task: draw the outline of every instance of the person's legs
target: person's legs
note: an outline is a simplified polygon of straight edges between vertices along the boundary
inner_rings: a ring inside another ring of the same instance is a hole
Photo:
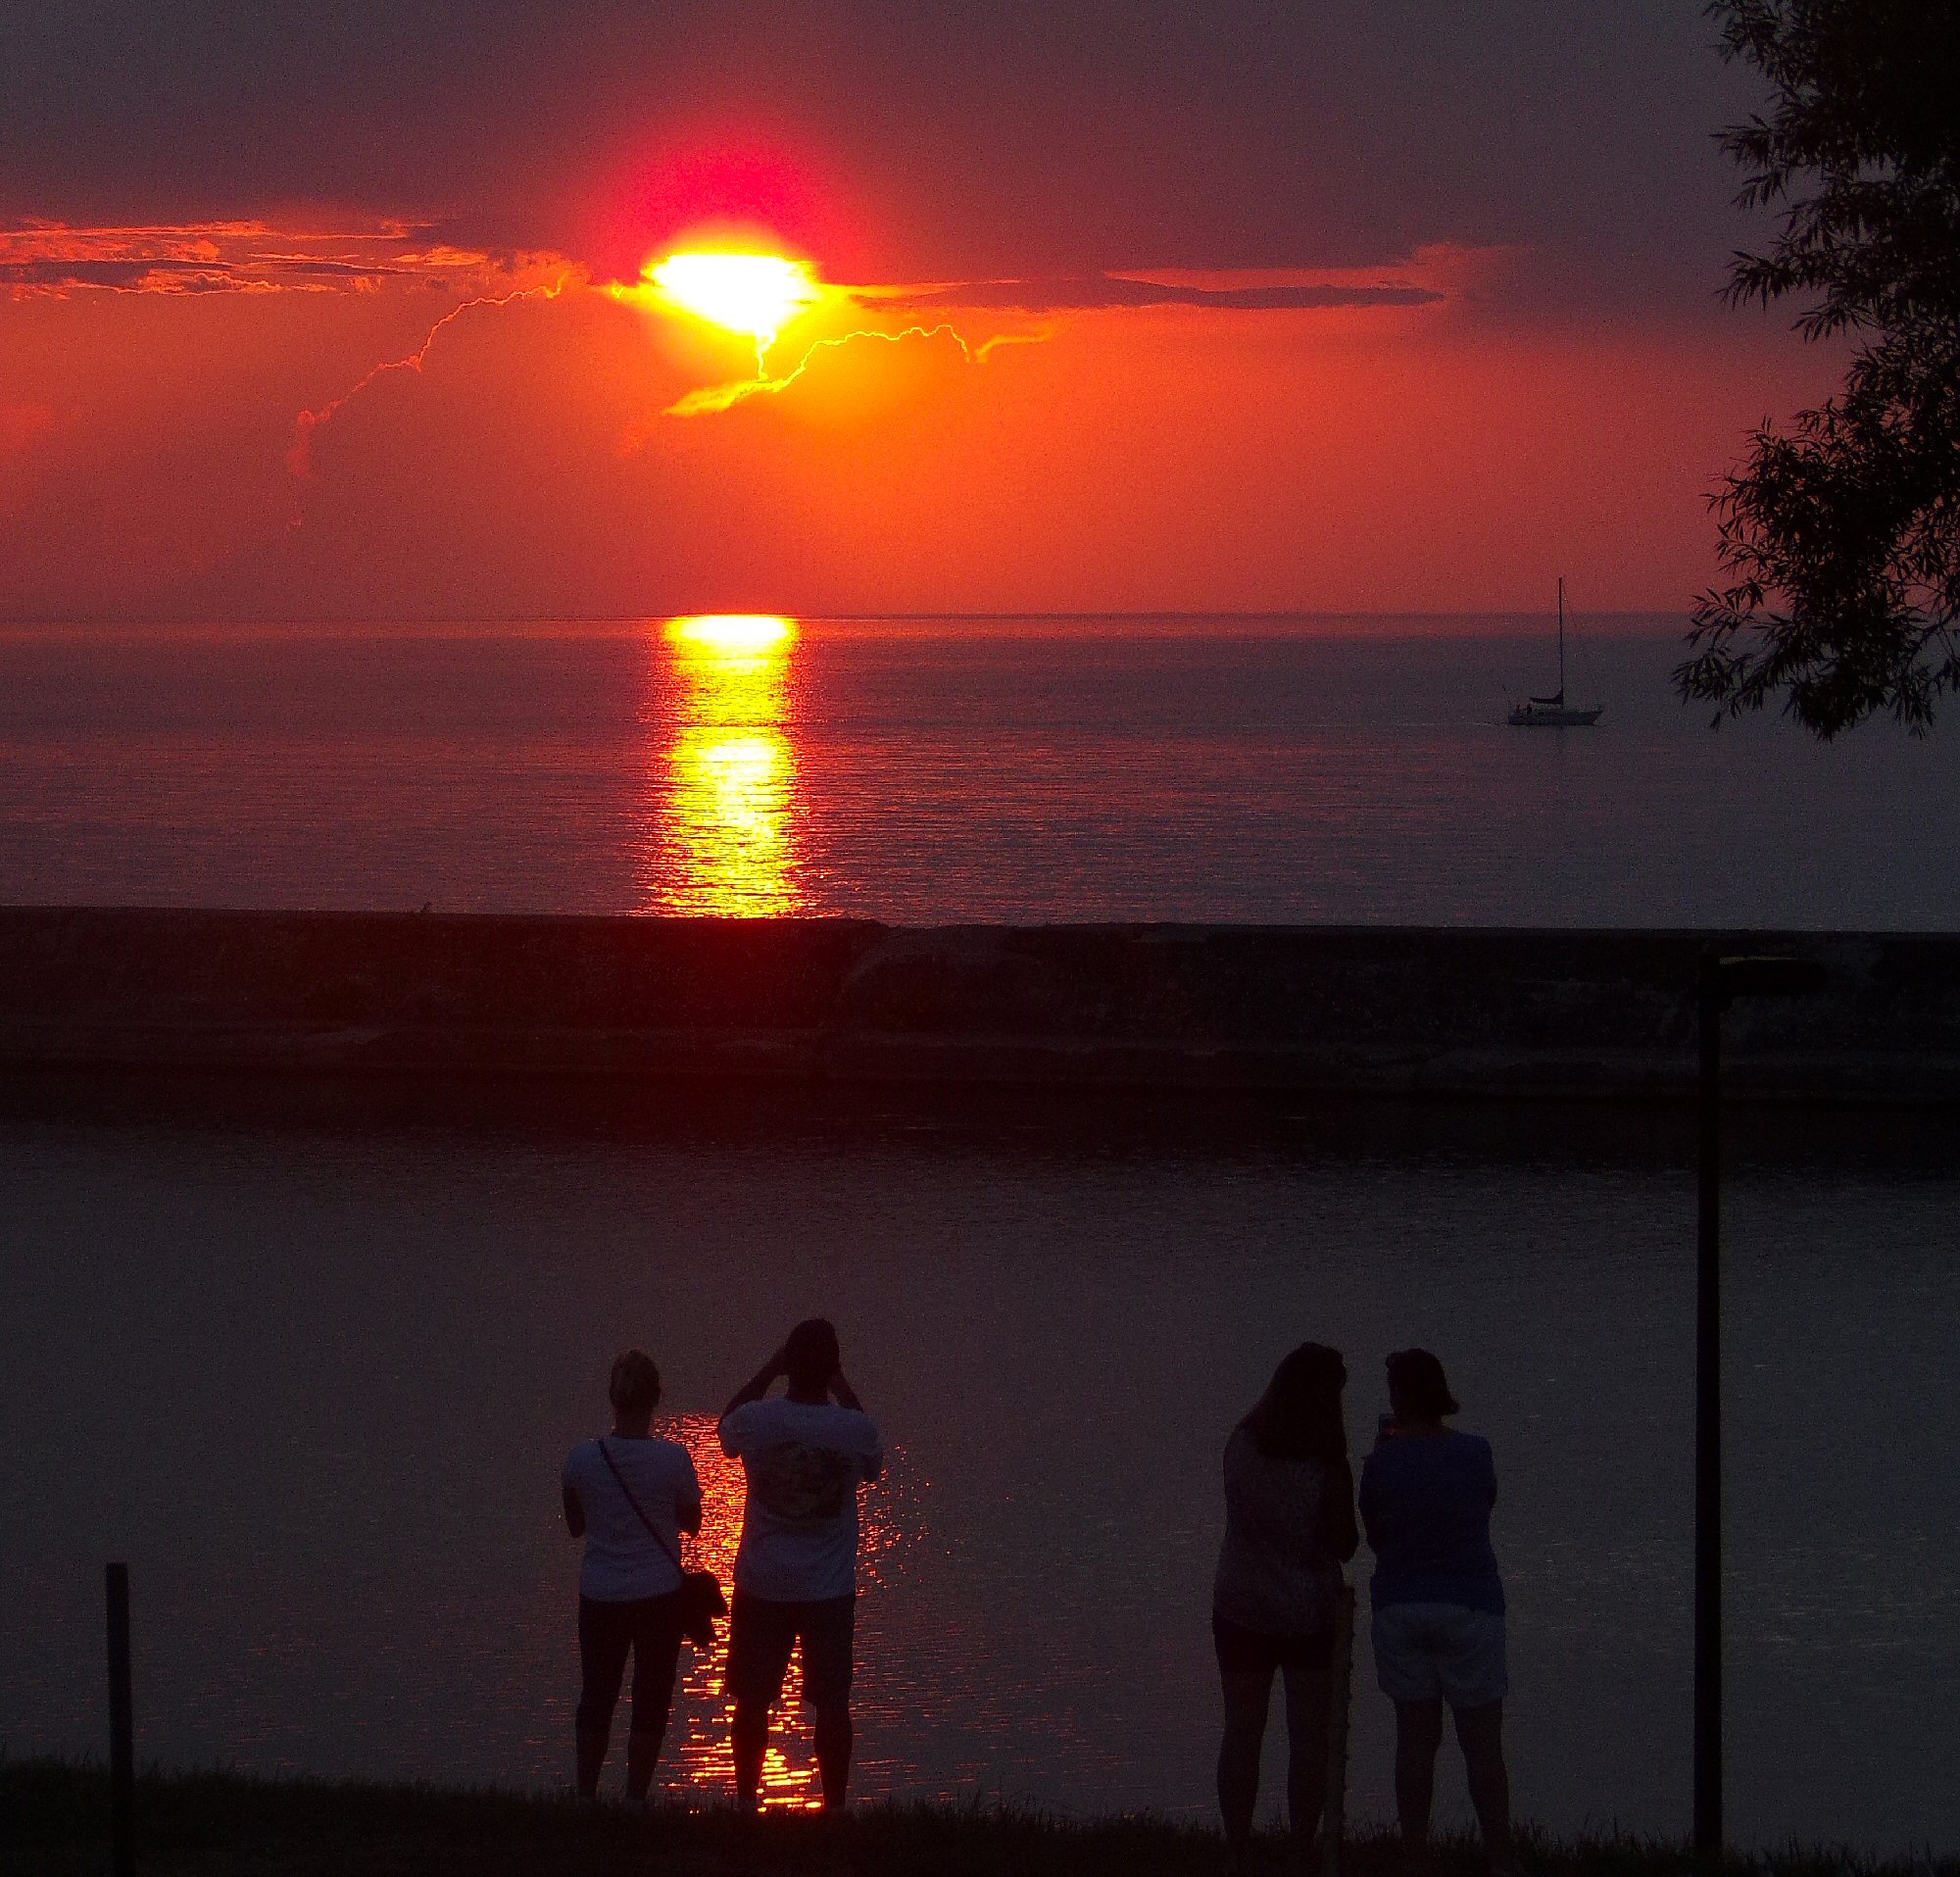
[[[1217,1796],[1226,1839],[1236,1860],[1243,1862],[1250,1845],[1256,1803],[1262,1745],[1267,1721],[1274,1669],[1270,1663],[1254,1668],[1226,1666],[1221,1662],[1220,1678],[1223,1701],[1223,1727],[1217,1764]]]
[[[813,1741],[826,1811],[841,1810],[847,1803],[854,1740],[850,1704],[854,1659],[856,1595],[804,1605],[800,1619],[805,1688],[813,1715]]]
[[[1332,1674],[1328,1668],[1304,1668],[1288,1663],[1284,1668],[1289,1753],[1288,1802],[1291,1831],[1298,1847],[1303,1850],[1319,1827],[1327,1797]]]
[[[731,1725],[731,1744],[738,1811],[752,1812],[758,1809],[761,1773],[766,1752],[768,1711],[766,1704],[738,1702]]]
[[[769,1711],[779,1696],[797,1632],[797,1606],[752,1597],[738,1588],[733,1598],[726,1678],[734,1708],[731,1739],[738,1808],[753,1811],[757,1806],[767,1739]]]
[[[1396,1702],[1396,1747],[1395,1779],[1398,1820],[1406,1854],[1419,1854],[1427,1846],[1433,1798],[1435,1762],[1443,1731],[1443,1703],[1439,1698],[1412,1702]]]
[[[1435,1758],[1442,1739],[1444,1688],[1438,1671],[1436,1633],[1439,1605],[1378,1603],[1373,1612],[1372,1631],[1378,1685],[1396,1705],[1396,1794],[1405,1857],[1419,1859],[1427,1845],[1433,1798]]]
[[[630,1800],[641,1801],[648,1796],[668,1721],[681,1638],[681,1597],[677,1593],[634,1605],[632,1709],[628,1738],[627,1790]]]
[[[1469,1793],[1483,1832],[1488,1858],[1494,1871],[1513,1869],[1508,1781],[1501,1741],[1503,1700],[1508,1690],[1503,1613],[1466,1607],[1439,1613],[1435,1636],[1441,1691],[1450,1705],[1464,1756]]]
[[[594,1799],[608,1748],[612,1716],[617,1699],[631,1638],[628,1605],[603,1603],[580,1597],[578,1630],[581,1665],[581,1691],[575,1716],[576,1791],[581,1798]]]
[[[1456,1734],[1464,1755],[1469,1794],[1482,1830],[1488,1859],[1493,1871],[1509,1871],[1513,1866],[1508,1777],[1501,1745],[1502,1705],[1501,1700],[1474,1707],[1453,1709]]]

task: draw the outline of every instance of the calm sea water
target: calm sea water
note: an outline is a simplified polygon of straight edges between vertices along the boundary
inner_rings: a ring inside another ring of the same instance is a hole
[[[1554,681],[1550,623],[1515,618],[1275,621],[782,621],[784,628],[675,628],[662,620],[577,627],[0,629],[0,901],[246,906],[850,914],[897,920],[1152,918],[1601,924],[1723,923],[1944,929],[1960,923],[1960,740],[1915,743],[1885,723],[1822,748],[1778,719],[1709,728],[1671,694],[1679,621],[1619,617],[1574,637],[1571,693],[1606,709],[1593,731],[1516,731],[1502,722],[1506,701]]]
[[[655,1351],[709,1481],[709,1556],[725,1565],[734,1539],[734,1481],[709,1458],[709,1416],[797,1315],[826,1309],[893,1451],[891,1478],[867,1500],[870,1561],[860,1616],[861,1792],[867,1797],[1003,1795],[1077,1810],[1207,1814],[1218,1707],[1206,1625],[1223,1437],[1288,1345],[1311,1335],[1347,1350],[1355,1436],[1373,1427],[1385,1351],[1417,1340],[1444,1353],[1469,1424],[1494,1438],[1502,1487],[1495,1535],[1512,1601],[1512,1760],[1520,1810],[1553,1825],[1685,1831],[1689,1775],[1692,1186],[1683,1146],[1620,1115],[1575,1147],[1542,1118],[1523,1157],[1495,1157],[1401,1111],[1393,1142],[1350,1115],[1341,1142],[1074,1141],[1052,1126],[755,1121],[630,1133],[0,1123],[6,1244],[0,1262],[0,1752],[100,1751],[102,1558],[132,1559],[141,1752],[172,1762],[553,1787],[568,1780],[576,1554],[557,1518],[557,1469],[572,1441],[600,1426],[606,1364],[628,1340]],[[1950,1161],[1844,1152],[1820,1143],[1740,1155],[1729,1207],[1730,1768],[1736,1835],[1960,1848],[1960,1462],[1950,1404],[1960,1335],[1960,1186]],[[690,1665],[668,1768],[710,1799],[728,1793],[717,1661]],[[1353,1785],[1361,1816],[1390,1816],[1390,1717],[1359,1650]],[[770,1776],[781,1800],[808,1791],[808,1732],[799,1721]],[[1463,1817],[1460,1771],[1446,1754],[1445,1809]]]

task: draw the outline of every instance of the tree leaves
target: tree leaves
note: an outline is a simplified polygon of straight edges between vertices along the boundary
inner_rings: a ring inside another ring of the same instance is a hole
[[[1721,133],[1722,146],[1744,169],[1743,206],[1785,207],[1782,235],[1768,255],[1738,255],[1726,295],[1736,304],[1813,296],[1796,322],[1807,340],[1851,334],[1858,343],[1840,395],[1754,437],[1747,462],[1711,496],[1726,584],[1700,596],[1691,617],[1690,656],[1675,673],[1684,700],[1717,705],[1716,722],[1776,700],[1810,730],[1827,739],[1880,712],[1924,734],[1943,695],[1960,690],[1960,125],[1952,74],[1960,69],[1960,5],[1953,0],[1716,0],[1725,56],[1756,64],[1774,88],[1770,110]]]

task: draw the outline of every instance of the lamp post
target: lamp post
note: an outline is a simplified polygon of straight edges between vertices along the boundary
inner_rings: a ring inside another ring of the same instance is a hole
[[[1696,1859],[1709,1866],[1719,1860],[1723,1849],[1721,1423],[1720,1255],[1721,1136],[1720,1131],[1721,1014],[1737,997],[1810,995],[1823,987],[1827,973],[1816,962],[1784,957],[1708,957],[1702,960],[1698,985],[1699,1052],[1699,1115],[1696,1318],[1693,1746],[1693,1837]]]
[[[127,1562],[107,1562],[105,1573],[111,1751],[110,1766],[111,1865],[113,1877],[133,1877],[133,1720],[130,1668],[129,1578]]]

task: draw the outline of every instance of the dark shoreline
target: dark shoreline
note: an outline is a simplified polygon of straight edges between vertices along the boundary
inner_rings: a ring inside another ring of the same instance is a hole
[[[1727,1020],[1726,1088],[1739,1103],[1937,1108],[1960,1102],[1960,936],[1904,934],[1149,925],[892,927],[867,921],[0,908],[0,1070],[17,1106],[42,1085],[163,1076],[333,1080],[385,1090],[474,1084],[648,1088],[755,1083],[818,1091],[982,1089],[1217,1103],[1360,1097],[1455,1102],[1683,1104],[1694,1091],[1694,973],[1704,953],[1788,953],[1823,963],[1831,988],[1812,1000],[1740,1003]]]
[[[729,1807],[580,1805],[565,1797],[298,1777],[268,1779],[232,1772],[150,1771],[136,1780],[137,1868],[143,1872],[334,1877],[353,1871],[433,1877],[537,1877],[577,1869],[596,1877],[659,1870],[680,1877],[826,1873],[852,1877],[1207,1877],[1223,1868],[1223,1846],[1213,1827],[1143,1816],[1080,1819],[988,1803],[866,1805],[836,1821],[806,1814],[740,1822]],[[52,1877],[91,1877],[108,1866],[108,1776],[100,1767],[48,1760],[0,1760],[0,1862]],[[1522,1825],[1520,1849],[1527,1868],[1545,1877],[1677,1877],[1692,1863],[1685,1843],[1610,1832],[1555,1839]],[[1772,1852],[1731,1851],[1722,1868],[1769,1877],[1960,1877],[1960,1859],[1789,1845]],[[1363,1827],[1344,1841],[1343,1868],[1354,1877],[1396,1877],[1404,1867],[1398,1841],[1382,1828]],[[1433,1858],[1434,1877],[1479,1877],[1484,1859],[1470,1838],[1440,1838]],[[1265,1842],[1265,1868],[1287,1868],[1284,1839]]]

